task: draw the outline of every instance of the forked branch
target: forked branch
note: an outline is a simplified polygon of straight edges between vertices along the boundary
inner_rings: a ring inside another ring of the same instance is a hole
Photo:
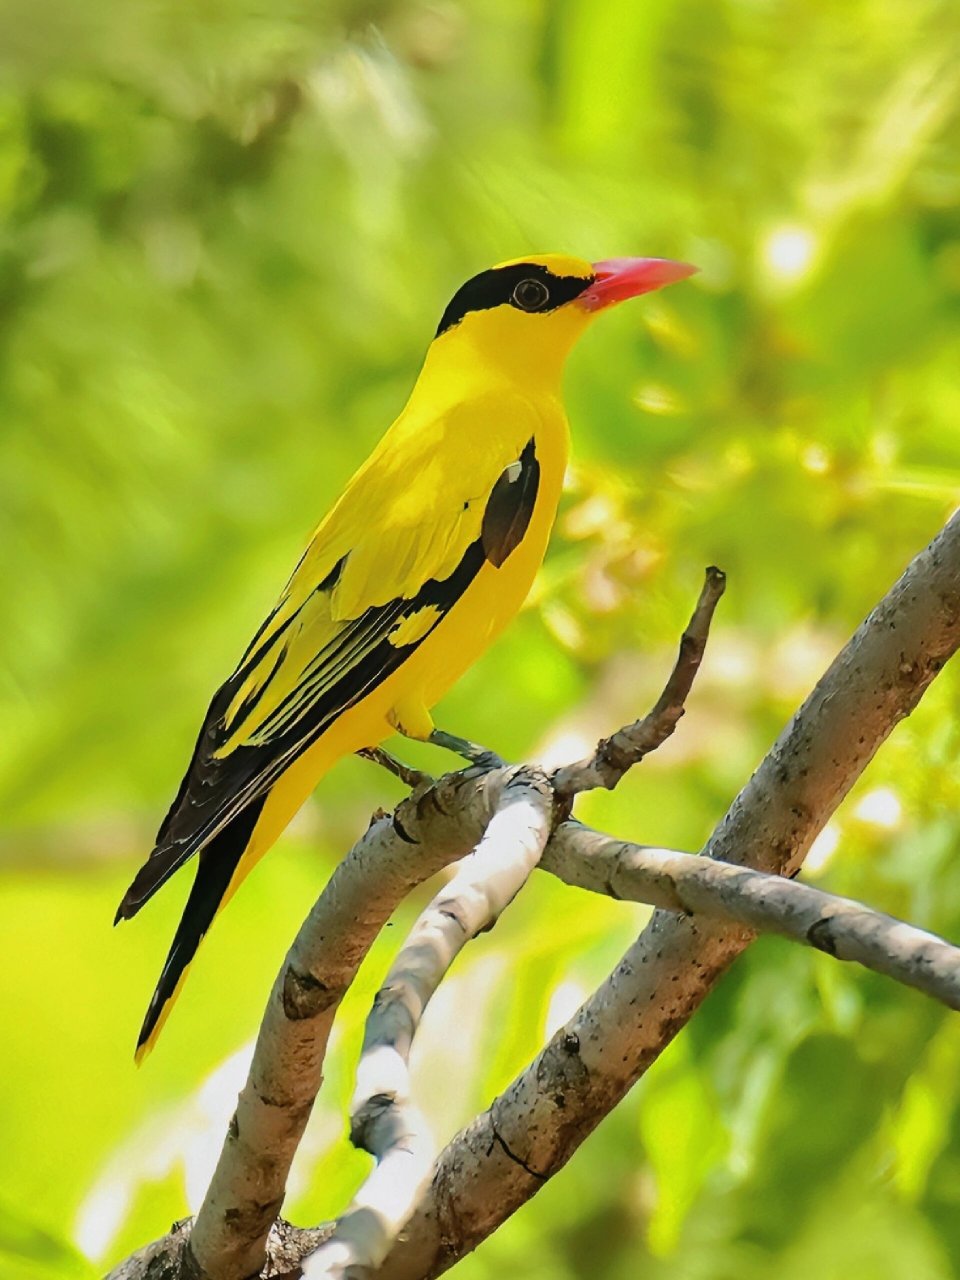
[[[659,910],[611,974],[508,1088],[440,1153],[429,1190],[380,1272],[384,1280],[426,1280],[444,1271],[483,1240],[551,1178],[688,1021],[716,981],[754,936],[748,928]],[[912,711],[933,679],[960,645],[960,513],[918,555],[845,646],[731,806],[705,848],[706,856],[787,876],[796,872],[814,839],[897,722]]]
[[[960,515],[915,560],[842,651],[730,808],[704,852],[726,868],[662,851],[659,865],[643,865],[644,855],[570,822],[560,824],[546,844],[541,866],[583,884],[606,858],[601,890],[665,902],[613,972],[511,1085],[441,1152],[412,1216],[376,1274],[386,1280],[424,1280],[446,1270],[490,1233],[550,1178],[682,1028],[716,980],[761,927],[773,927],[907,981],[924,971],[933,980],[914,983],[953,1004],[956,990],[956,952],[938,940],[797,884],[742,875],[741,864],[779,877],[795,874],[809,846],[898,720],[909,713],[960,642]],[[271,996],[247,1087],[187,1254],[182,1230],[128,1260],[113,1274],[120,1280],[159,1275],[162,1263],[185,1263],[182,1274],[222,1280],[259,1275],[267,1252],[266,1232],[279,1207],[288,1168],[317,1089],[331,1014],[377,930],[404,895],[425,877],[475,846],[516,770],[500,769],[479,777],[473,769],[421,789],[368,832],[337,871],[298,937]],[[587,786],[607,785],[673,729],[692,681],[722,582],[708,582],[688,631],[693,635],[655,709],[587,760],[556,773],[552,783],[564,800]],[[270,1241],[270,1257],[286,1270],[316,1248],[318,1235],[283,1226]]]

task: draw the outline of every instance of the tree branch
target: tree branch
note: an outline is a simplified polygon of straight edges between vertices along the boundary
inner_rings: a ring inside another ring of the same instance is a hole
[[[752,934],[742,927],[658,911],[610,976],[490,1107],[450,1142],[437,1161],[431,1186],[381,1270],[382,1280],[425,1280],[444,1271],[483,1240],[562,1167],[603,1116],[611,1110],[687,1022],[721,974],[750,941]],[[735,801],[706,846],[707,856],[789,876],[799,867],[812,842],[894,726],[916,706],[931,681],[960,645],[960,514],[914,560],[848,642]]]
[[[856,902],[791,879],[672,850],[636,845],[614,839],[575,822],[566,822],[555,830],[545,868],[571,885],[689,915],[705,916],[750,928],[754,932],[773,932],[823,951],[838,959],[852,961],[921,991],[953,1009],[960,1010],[960,949],[939,937]]]
[[[225,1280],[258,1275],[265,1262],[267,1237],[282,1204],[288,1172],[322,1080],[322,1064],[334,1014],[375,937],[402,900],[417,885],[451,861],[466,854],[480,836],[498,796],[503,778],[454,775],[403,802],[392,816],[377,820],[337,868],[297,935],[272,990],[256,1044],[252,1064],[209,1189],[195,1221],[189,1244],[193,1273],[205,1280]],[[417,833],[423,815],[427,815],[430,839],[424,846]],[[470,793],[473,805],[465,809],[456,799],[462,786]]]
[[[631,767],[660,746],[674,731],[685,710],[685,703],[700,667],[715,609],[725,591],[726,577],[721,570],[712,565],[706,570],[705,581],[691,619],[681,638],[677,660],[669,678],[655,706],[647,715],[600,742],[592,755],[555,771],[552,781],[558,795],[571,797],[580,792],[599,787],[613,789]]]
[[[685,1024],[718,977],[754,936],[746,926],[658,911],[614,971],[489,1109],[453,1139],[437,1160],[431,1182],[380,1272],[385,1280],[425,1280],[445,1270],[479,1243],[554,1174]],[[840,654],[719,824],[705,851],[712,858],[789,876],[797,869],[811,843],[894,725],[916,705],[928,685],[960,643],[960,517],[956,517],[914,561]],[[377,824],[340,867],[323,898],[342,874],[344,899],[318,903],[313,914],[329,911],[337,941],[332,948],[322,928],[305,926],[290,956],[309,938],[320,961],[302,970],[327,989],[325,974],[332,973],[343,983],[396,901],[420,880],[476,843],[512,771],[498,770],[479,777],[472,771],[447,777],[399,806],[393,818]],[[296,1025],[276,1011],[287,971],[302,972],[288,961],[274,990],[243,1101],[259,1080],[277,1079],[284,1122],[273,1126],[252,1108],[247,1152],[223,1150],[228,1174],[220,1184],[238,1189],[232,1204],[239,1209],[253,1199],[249,1167],[263,1172],[265,1188],[279,1196],[318,1081],[328,1025],[325,1011],[307,1025]],[[208,1275],[223,1280],[258,1274],[264,1256],[264,1220],[280,1203],[273,1197],[253,1219],[238,1213],[244,1248],[225,1232],[224,1266]],[[204,1208],[223,1232],[230,1199],[213,1188]],[[563,827],[548,843],[541,865],[551,868]],[[286,1260],[295,1252],[296,1229],[287,1229]],[[304,1235],[300,1258],[316,1246],[316,1234]],[[364,877],[355,862],[376,848]],[[336,948],[346,945],[352,958],[343,964]],[[163,1243],[150,1247],[153,1260],[163,1255]],[[147,1273],[121,1270],[124,1280]]]
[[[432,1173],[434,1148],[424,1116],[409,1101],[381,1096],[369,1099],[363,1115],[365,1149],[375,1156],[378,1163],[342,1216],[336,1221],[327,1239],[301,1261],[304,1280],[354,1280],[371,1273],[388,1251],[409,1218]]]
[[[303,1265],[306,1280],[355,1276],[378,1266],[410,1216],[431,1171],[433,1152],[423,1117],[411,1102],[408,1062],[412,1043],[427,1005],[463,946],[480,932],[491,928],[536,867],[552,829],[554,794],[545,776],[534,768],[517,770],[501,789],[495,812],[475,850],[460,862],[457,873],[421,913],[381,986],[367,1021],[351,1115],[351,1141],[377,1157],[378,1164],[327,1240]]]

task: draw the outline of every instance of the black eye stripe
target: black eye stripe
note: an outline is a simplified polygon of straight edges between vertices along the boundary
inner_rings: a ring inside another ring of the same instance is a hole
[[[458,290],[444,312],[437,330],[437,336],[456,325],[471,311],[484,310],[511,303],[515,291],[519,285],[528,280],[539,281],[548,291],[549,297],[545,304],[534,309],[541,314],[557,308],[579,296],[593,281],[593,277],[565,276],[555,275],[542,265],[534,263],[518,263],[510,266],[493,269],[483,272],[469,280]]]

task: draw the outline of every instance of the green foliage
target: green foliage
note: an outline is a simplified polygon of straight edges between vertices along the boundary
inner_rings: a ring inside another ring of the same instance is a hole
[[[313,524],[400,406],[446,298],[474,270],[526,251],[683,255],[704,267],[698,279],[603,318],[572,359],[567,389],[576,454],[551,554],[527,611],[444,704],[441,721],[510,755],[567,756],[643,708],[657,689],[707,563],[720,563],[730,580],[701,680],[677,736],[612,795],[584,797],[579,815],[623,835],[695,849],[860,617],[960,500],[960,11],[952,0],[750,0],[459,5],[452,0],[197,5],[0,2],[0,678],[0,870],[4,915],[0,1271],[17,1279],[87,1274],[74,1245],[101,1268],[195,1207],[217,1151],[267,989],[306,906],[371,809],[399,794],[385,775],[358,761],[342,765],[216,927],[154,1057],[135,1073],[132,1042],[187,886],[173,887],[133,925],[111,932],[112,910],[178,780],[206,701],[271,602]],[[708,1280],[848,1276],[944,1280],[960,1271],[960,1029],[920,996],[776,941],[760,941],[727,977],[679,1041],[540,1197],[460,1267],[460,1274]],[[611,966],[642,924],[644,912],[535,878],[492,935],[471,946],[429,1011],[414,1065],[441,1139],[486,1103]],[[815,849],[808,876],[957,939],[960,935],[958,679],[950,670],[887,745]],[[289,1211],[303,1221],[337,1213],[366,1168],[342,1132],[364,1009],[425,891],[384,932],[339,1020],[325,1090],[298,1165]]]
[[[53,1280],[57,1277],[82,1279],[96,1275],[89,1263],[67,1242],[27,1221],[7,1206],[0,1204],[0,1262],[3,1266],[3,1274],[10,1280]]]

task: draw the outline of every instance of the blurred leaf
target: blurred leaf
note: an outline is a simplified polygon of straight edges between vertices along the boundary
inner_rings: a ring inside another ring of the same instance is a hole
[[[66,1241],[28,1221],[8,1205],[0,1204],[0,1264],[6,1280],[41,1280],[45,1277],[92,1277],[96,1274],[83,1257]]]

